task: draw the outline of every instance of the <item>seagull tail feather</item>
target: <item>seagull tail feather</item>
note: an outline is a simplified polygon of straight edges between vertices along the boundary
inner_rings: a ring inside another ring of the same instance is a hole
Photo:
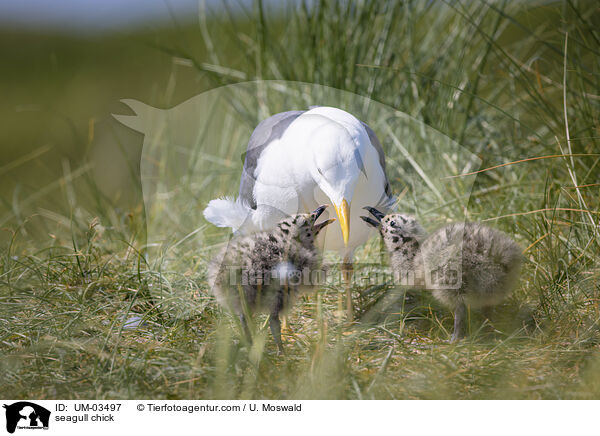
[[[225,198],[212,199],[208,204],[203,213],[205,218],[210,222],[218,227],[230,227],[235,231],[242,226],[249,216],[251,212],[251,208],[240,200],[236,200],[230,197],[223,197]]]

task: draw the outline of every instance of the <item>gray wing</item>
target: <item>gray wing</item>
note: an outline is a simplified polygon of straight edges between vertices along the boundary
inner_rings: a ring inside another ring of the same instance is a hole
[[[372,145],[376,150],[379,156],[379,161],[384,173],[385,181],[385,193],[390,199],[392,196],[391,188],[387,176],[386,169],[385,156],[383,148],[381,144],[374,131],[365,123],[361,121],[367,133]]]
[[[253,193],[255,182],[255,172],[258,160],[262,152],[272,141],[281,137],[289,125],[304,112],[299,111],[289,111],[276,114],[262,121],[254,130],[250,138],[245,155],[242,174],[240,182],[239,195],[240,199],[250,206],[251,208],[256,209],[256,202]]]

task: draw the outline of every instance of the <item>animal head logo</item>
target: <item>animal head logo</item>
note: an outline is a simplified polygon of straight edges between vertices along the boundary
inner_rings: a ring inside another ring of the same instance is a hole
[[[34,403],[25,401],[21,401],[8,405],[4,405],[6,417],[6,428],[9,433],[14,433],[17,428],[21,429],[48,429],[51,412],[45,408]]]

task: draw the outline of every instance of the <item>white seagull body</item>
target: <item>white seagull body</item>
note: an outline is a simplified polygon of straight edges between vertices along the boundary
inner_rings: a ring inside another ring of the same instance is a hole
[[[294,111],[277,114],[261,122],[254,131],[249,142],[240,184],[240,194],[237,200],[225,198],[211,201],[203,213],[207,220],[220,227],[231,227],[235,232],[248,233],[272,229],[284,216],[311,211],[321,204],[333,204],[341,226],[329,226],[320,237],[320,246],[327,250],[335,250],[343,256],[346,262],[350,262],[355,248],[366,242],[372,230],[359,219],[363,207],[375,205],[383,209],[388,209],[394,201],[385,172],[385,159],[382,148],[375,134],[369,127],[347,112],[333,107],[317,107],[307,111]]]

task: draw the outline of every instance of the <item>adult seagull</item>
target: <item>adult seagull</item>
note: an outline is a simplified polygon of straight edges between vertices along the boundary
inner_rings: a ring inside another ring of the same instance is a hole
[[[338,251],[344,260],[343,269],[346,281],[352,268],[353,251],[368,239],[371,229],[359,220],[362,208],[376,204],[378,208],[389,209],[394,201],[385,171],[385,158],[381,144],[372,129],[349,113],[334,107],[315,107],[307,111],[288,111],[271,116],[259,124],[250,137],[241,178],[238,199],[222,198],[210,201],[204,212],[205,219],[220,227],[230,227],[236,232],[243,234],[272,229],[283,217],[293,214],[312,211],[321,204],[331,204],[335,208],[340,226],[326,229],[319,242],[324,249]],[[351,311],[351,298],[347,287],[347,310]]]

